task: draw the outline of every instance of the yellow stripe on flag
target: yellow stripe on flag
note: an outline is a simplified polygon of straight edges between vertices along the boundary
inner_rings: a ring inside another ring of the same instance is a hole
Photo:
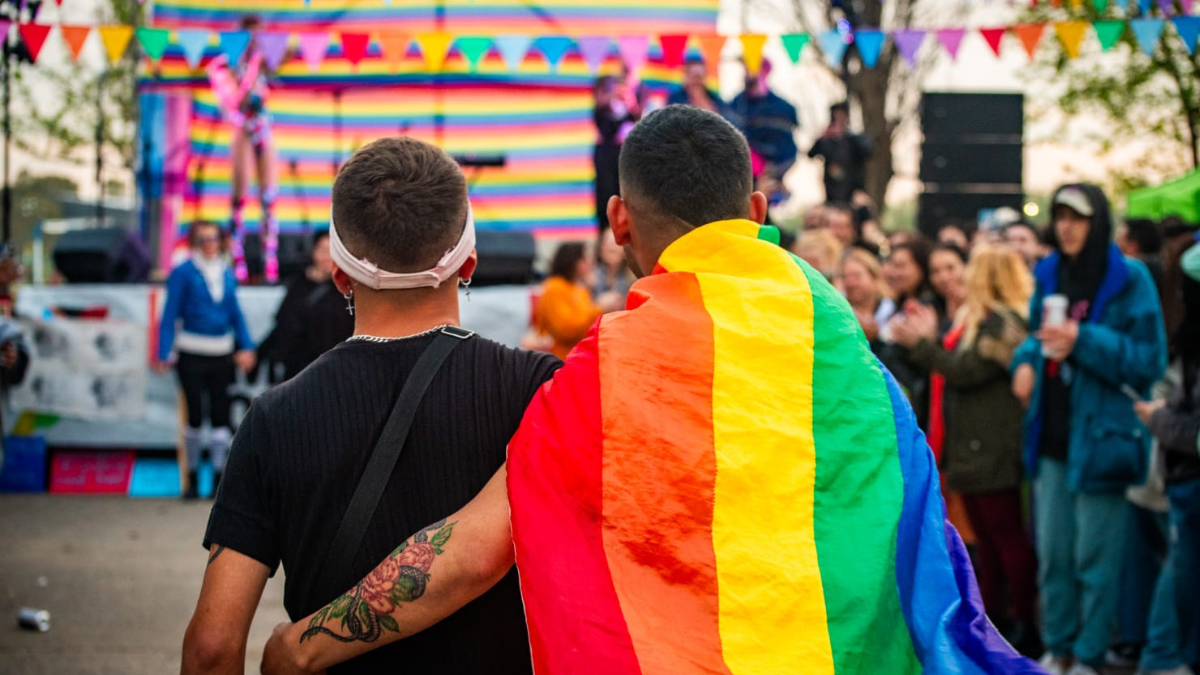
[[[663,268],[696,271],[704,303],[714,325],[713,421],[716,469],[713,539],[717,567],[720,633],[725,662],[733,675],[792,672],[799,666],[812,675],[833,675],[834,667],[815,539],[813,514],[816,456],[812,425],[813,305],[808,283],[800,267],[776,246],[745,238],[757,236],[757,226],[747,221],[713,223],[674,243],[662,257]]]

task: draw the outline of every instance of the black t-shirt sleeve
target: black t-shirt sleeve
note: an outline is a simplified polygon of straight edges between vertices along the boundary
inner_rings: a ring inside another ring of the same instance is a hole
[[[269,456],[270,443],[265,413],[257,402],[246,414],[233,441],[226,467],[210,517],[203,544],[206,549],[219,544],[266,564],[273,576],[280,562],[279,533],[275,517],[268,506],[266,477],[268,473],[264,458]]]
[[[552,354],[533,352],[529,352],[525,361],[525,370],[523,379],[517,381],[522,382],[521,399],[523,405],[528,405],[545,382],[549,381],[564,363]]]

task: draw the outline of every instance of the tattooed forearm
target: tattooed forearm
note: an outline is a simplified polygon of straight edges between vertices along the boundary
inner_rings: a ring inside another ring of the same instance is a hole
[[[224,545],[217,545],[212,551],[208,560],[207,565],[211,565],[220,555],[226,548]]]
[[[399,625],[391,614],[404,603],[411,603],[424,595],[435,557],[442,554],[450,539],[454,524],[443,519],[423,529],[398,547],[364,579],[348,592],[337,598],[317,612],[300,638],[300,642],[318,635],[325,635],[341,642],[375,642],[386,631],[400,633]]]

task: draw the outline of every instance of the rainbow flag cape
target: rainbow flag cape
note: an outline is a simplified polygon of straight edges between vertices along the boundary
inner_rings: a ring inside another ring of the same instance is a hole
[[[695,674],[1037,673],[1039,667],[1015,653],[986,619],[964,547],[946,517],[932,456],[896,383],[873,356],[846,302],[818,273],[770,241],[778,232],[743,220],[701,226],[668,247],[655,274],[638,282],[629,295],[629,310],[604,317],[532,404],[509,449],[508,480],[514,542],[537,673]]]

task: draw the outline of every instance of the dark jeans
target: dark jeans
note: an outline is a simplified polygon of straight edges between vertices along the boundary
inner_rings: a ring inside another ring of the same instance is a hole
[[[1036,578],[1036,560],[1022,517],[1020,491],[1014,488],[997,492],[968,494],[962,495],[967,513],[976,535],[976,569],[981,595],[987,612],[995,620],[1007,616],[1013,620],[1032,623],[1035,618]],[[1009,607],[1005,608],[1004,595],[1005,582],[1008,587],[1010,600]]]
[[[228,391],[235,379],[235,366],[231,355],[216,357],[180,353],[176,369],[180,384],[184,392],[188,417],[188,426],[193,429],[200,429],[204,419],[204,400],[208,402],[208,419],[213,429],[230,427],[230,411],[231,405]]]
[[[1194,668],[1200,667],[1200,603],[1197,599],[1200,595],[1200,478],[1167,485],[1167,493],[1170,501],[1171,555],[1175,576],[1175,595],[1178,614],[1180,644],[1182,660]]]

